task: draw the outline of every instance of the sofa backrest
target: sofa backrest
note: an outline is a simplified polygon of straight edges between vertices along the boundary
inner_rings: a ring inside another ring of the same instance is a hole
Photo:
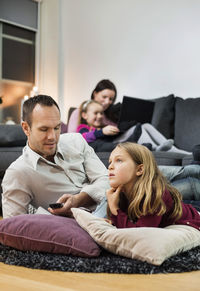
[[[0,126],[0,147],[4,147],[25,146],[26,144],[27,138],[23,131],[23,130],[20,124],[10,125],[3,124],[1,125]]]
[[[0,147],[0,215],[1,213],[1,198],[2,188],[1,186],[2,180],[6,170],[10,165],[13,162],[22,154],[23,147]]]

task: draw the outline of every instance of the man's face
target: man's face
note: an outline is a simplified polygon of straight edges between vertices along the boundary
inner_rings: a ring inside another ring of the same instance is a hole
[[[51,106],[42,106],[39,104],[37,104],[34,109],[32,113],[32,121],[31,128],[26,122],[22,122],[22,126],[24,131],[28,138],[28,143],[31,149],[43,157],[49,160],[55,155],[56,149],[60,134],[60,127],[61,123],[60,118],[60,113],[58,109],[55,105]]]

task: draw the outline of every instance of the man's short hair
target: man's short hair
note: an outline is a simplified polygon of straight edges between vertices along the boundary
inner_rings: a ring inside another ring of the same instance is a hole
[[[39,95],[32,97],[28,99],[23,103],[23,107],[22,120],[27,122],[30,127],[32,123],[32,113],[36,105],[39,104],[42,106],[48,106],[50,107],[54,105],[58,108],[59,112],[60,112],[59,106],[58,105],[54,99],[50,96],[44,95]]]

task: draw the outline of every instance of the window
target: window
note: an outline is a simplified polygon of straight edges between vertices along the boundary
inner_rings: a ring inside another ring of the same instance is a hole
[[[2,71],[1,78],[3,79],[21,81],[25,82],[34,83],[35,75],[35,32],[23,28],[8,24],[2,23],[1,35],[2,37]]]

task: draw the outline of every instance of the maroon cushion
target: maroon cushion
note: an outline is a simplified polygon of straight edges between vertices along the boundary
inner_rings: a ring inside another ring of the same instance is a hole
[[[89,234],[80,227],[74,219],[58,216],[42,214],[38,214],[30,215],[26,214],[4,219],[0,221],[0,243],[24,251],[29,250],[61,254],[71,254],[76,256],[93,257],[100,255],[100,248],[89,235]]]

